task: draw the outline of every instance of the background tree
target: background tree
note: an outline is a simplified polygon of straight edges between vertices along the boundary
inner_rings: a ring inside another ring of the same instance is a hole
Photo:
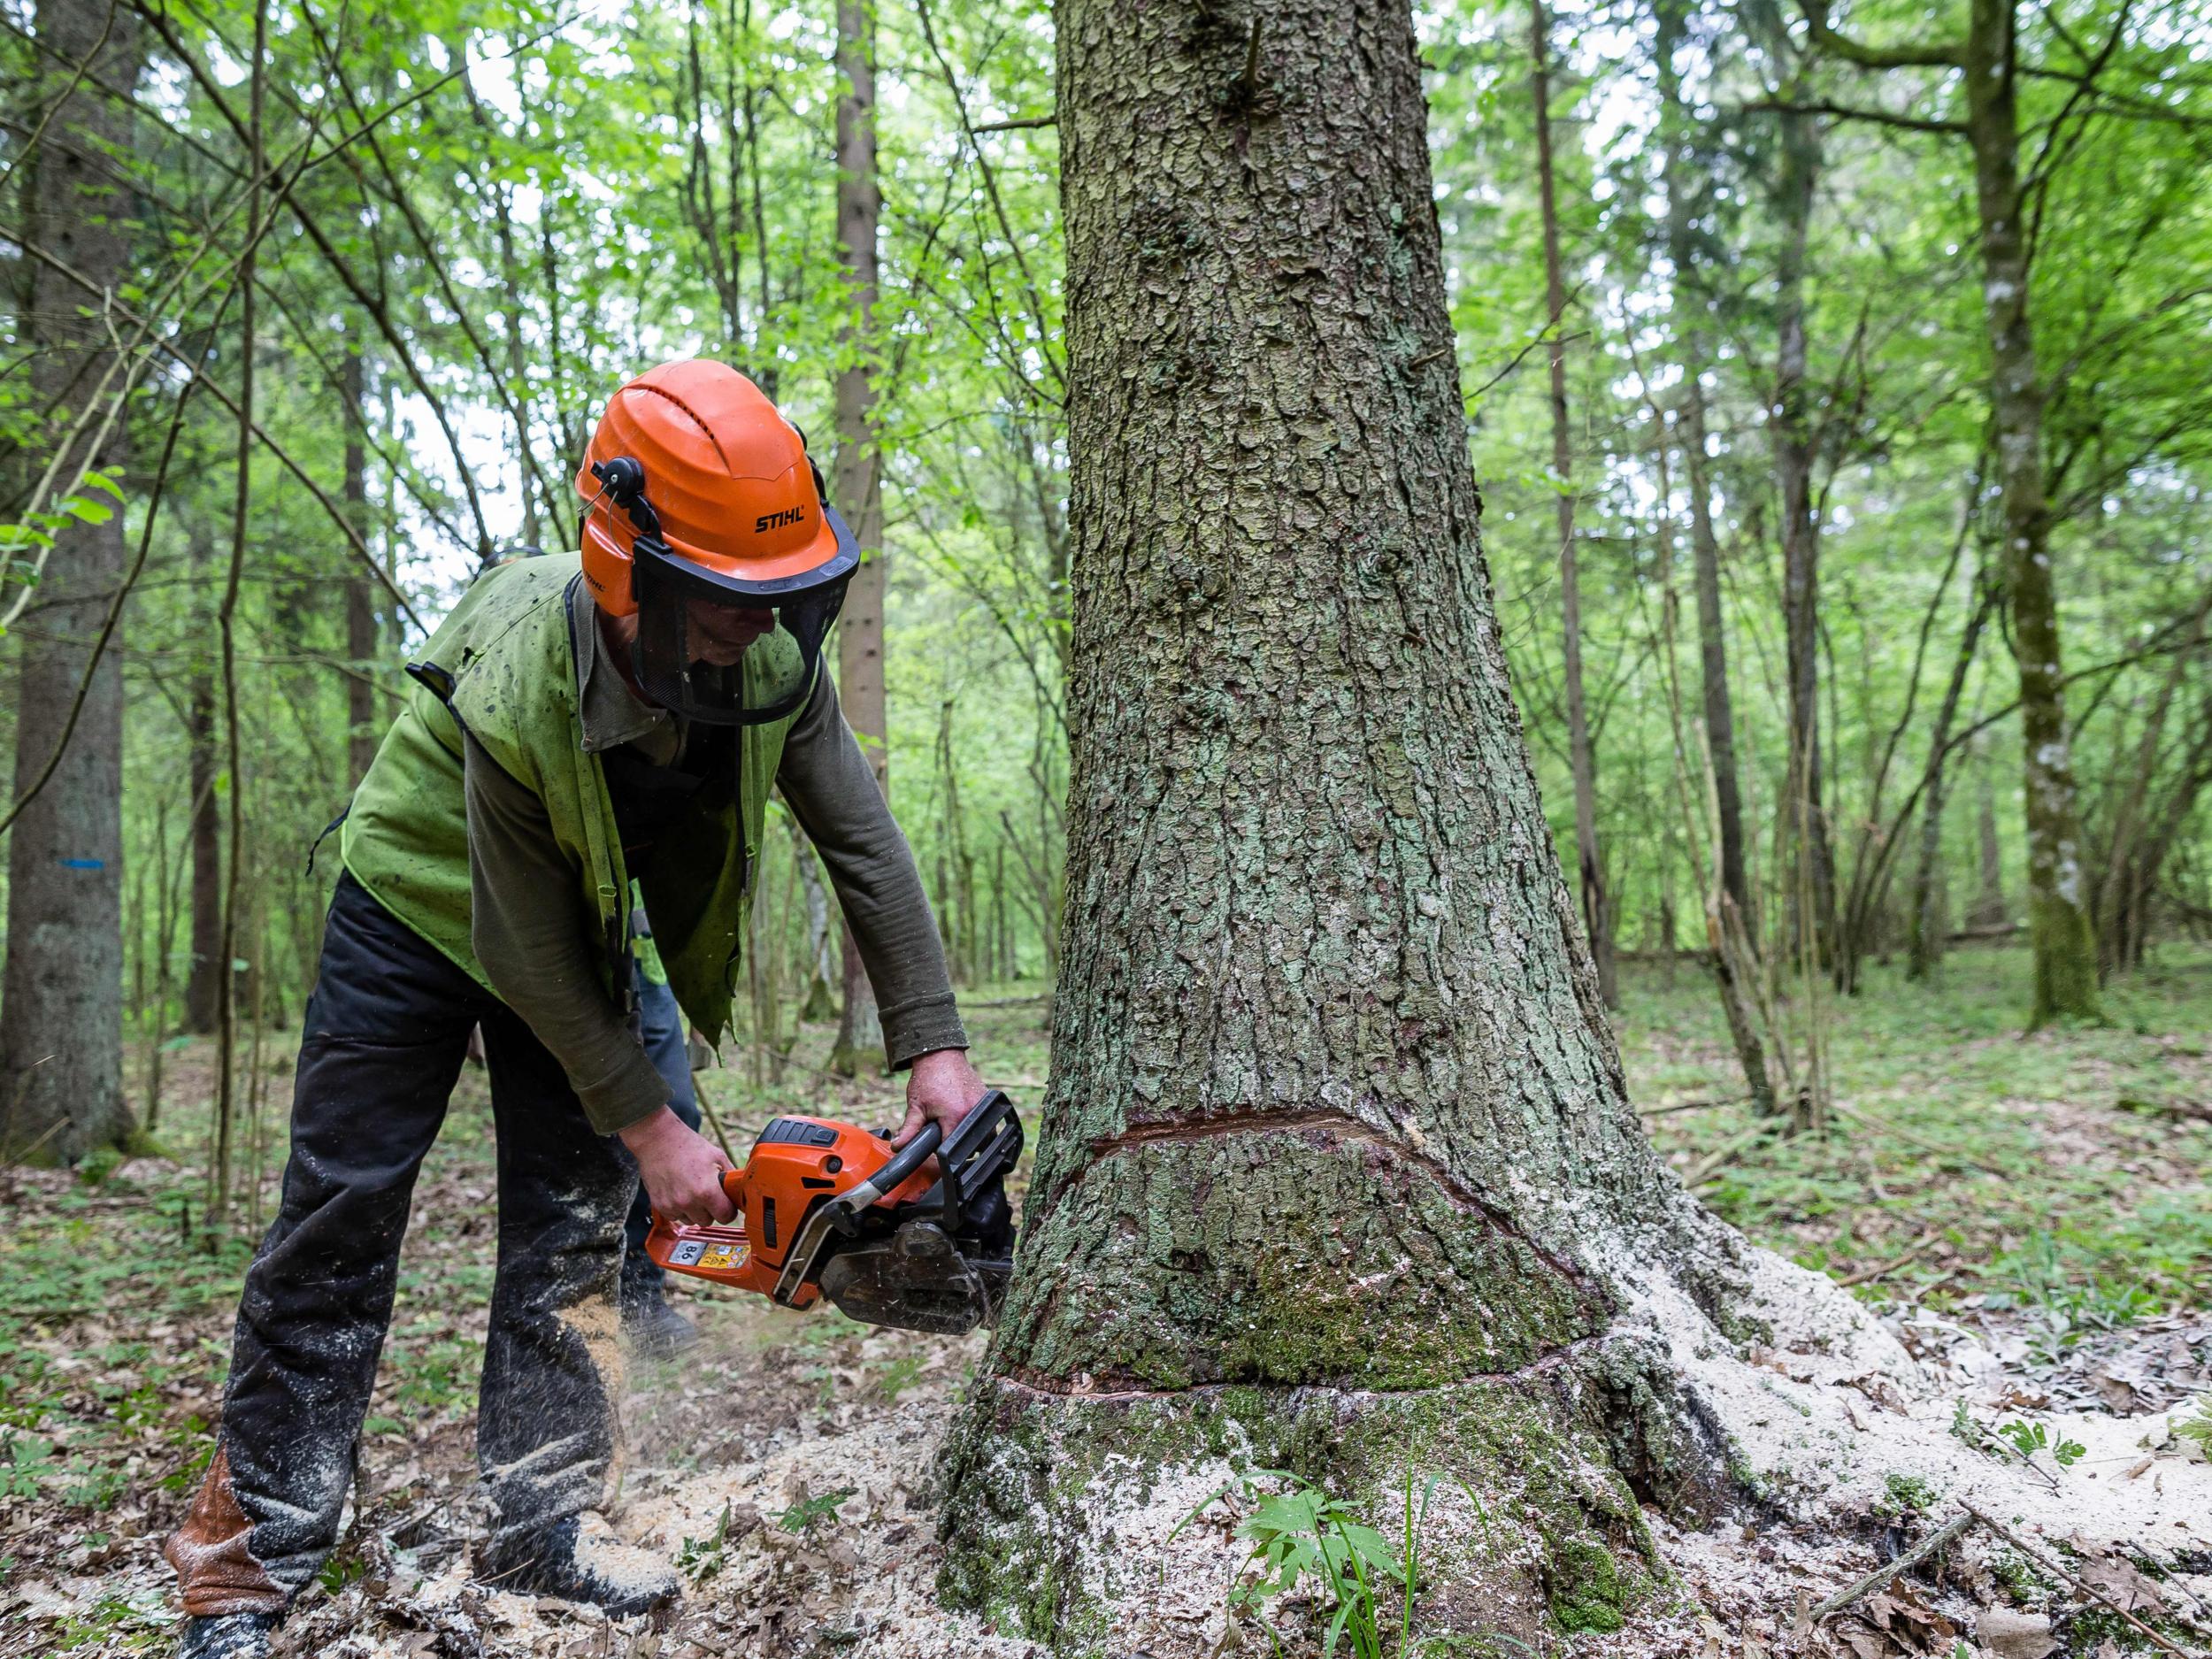
[[[18,257],[28,266],[27,327],[31,384],[15,461],[33,480],[4,544],[8,574],[27,583],[0,602],[0,614],[17,638],[14,795],[5,815],[10,828],[4,984],[0,984],[0,1153],[65,1163],[127,1134],[133,1121],[121,1088],[122,683],[121,657],[109,654],[126,565],[125,518],[113,508],[130,456],[131,384],[144,365],[116,347],[128,323],[111,297],[126,280],[134,210],[130,116],[118,100],[136,87],[143,61],[138,22],[129,12],[93,0],[41,0],[34,23],[42,54],[37,127],[42,141],[23,184],[29,202]],[[19,623],[34,592],[41,601],[36,616]]]

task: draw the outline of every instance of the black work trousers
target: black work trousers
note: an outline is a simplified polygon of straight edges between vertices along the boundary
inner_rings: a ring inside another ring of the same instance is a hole
[[[345,875],[334,894],[296,1071],[290,1147],[280,1209],[249,1271],[240,1310],[215,1462],[188,1521],[169,1546],[193,1614],[279,1609],[312,1577],[334,1545],[391,1310],[412,1187],[445,1116],[472,1025],[482,1025],[497,1143],[497,1268],[480,1379],[477,1455],[500,1534],[541,1527],[603,1502],[620,1465],[617,1287],[637,1171],[621,1144],[594,1133],[558,1063],[516,1015]]]

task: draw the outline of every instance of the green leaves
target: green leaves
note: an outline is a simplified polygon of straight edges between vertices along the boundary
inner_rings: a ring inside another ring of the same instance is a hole
[[[1412,1651],[1412,1614],[1417,1582],[1421,1529],[1426,1521],[1430,1498],[1444,1476],[1430,1475],[1416,1509],[1413,1471],[1405,1472],[1402,1537],[1394,1540],[1359,1518],[1356,1507],[1286,1471],[1250,1471],[1195,1506],[1169,1534],[1169,1543],[1211,1505],[1237,1492],[1253,1507],[1234,1532],[1251,1547],[1227,1600],[1233,1611],[1244,1614],[1266,1631],[1279,1655],[1286,1638],[1269,1615],[1303,1595],[1322,1618],[1321,1651],[1331,1659],[1348,1643],[1352,1659],[1388,1659],[1388,1607],[1398,1603],[1396,1655],[1402,1659]],[[1479,1498],[1462,1485],[1486,1532],[1488,1518]]]

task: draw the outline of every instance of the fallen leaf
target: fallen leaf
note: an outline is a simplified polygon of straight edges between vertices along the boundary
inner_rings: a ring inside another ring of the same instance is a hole
[[[2124,1611],[2133,1612],[2142,1608],[2162,1613],[2166,1607],[2155,1585],[2139,1571],[2132,1562],[2117,1555],[2097,1559],[2079,1571],[2084,1582],[2107,1594]]]
[[[2116,1415],[2131,1415],[2136,1409],[2137,1391],[2131,1383],[2103,1369],[2093,1374],[2090,1380],[2108,1409]]]

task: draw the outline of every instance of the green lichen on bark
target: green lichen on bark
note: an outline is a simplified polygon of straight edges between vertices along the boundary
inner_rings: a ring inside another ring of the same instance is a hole
[[[1395,1148],[1325,1123],[1293,1130],[1261,1125],[1199,1139],[1145,1144],[1098,1158],[1062,1198],[1056,1235],[1064,1246],[1050,1271],[1024,1276],[1005,1317],[1002,1348],[1023,1356],[1024,1374],[1061,1382],[1087,1375],[1097,1386],[1176,1389],[1225,1381],[1414,1389],[1517,1370],[1602,1328],[1607,1305],[1583,1277],[1540,1251]],[[1071,1298],[1087,1304],[1083,1319],[1064,1317]],[[1087,1286],[1112,1288],[1093,1302]]]

